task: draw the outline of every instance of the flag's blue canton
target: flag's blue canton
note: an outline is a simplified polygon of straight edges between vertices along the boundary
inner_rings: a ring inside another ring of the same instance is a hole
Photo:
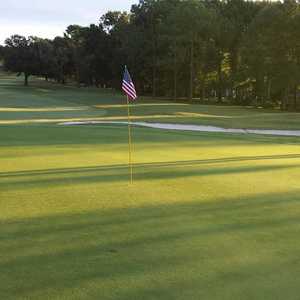
[[[135,100],[137,97],[137,96],[134,84],[128,71],[127,67],[125,67],[125,69],[122,86],[123,91],[124,91],[131,100]]]

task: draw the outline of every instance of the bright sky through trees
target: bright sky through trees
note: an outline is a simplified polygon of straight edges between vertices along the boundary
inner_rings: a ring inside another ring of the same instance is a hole
[[[132,0],[87,0],[83,1],[79,0],[47,0],[43,1],[31,0],[25,1],[11,0],[9,1],[0,1],[0,44],[2,44],[6,38],[13,34],[30,35],[34,35],[46,38],[52,38],[57,35],[61,35],[67,26],[71,24],[87,25],[91,23],[97,23],[100,16],[109,10],[129,10],[134,1]]]

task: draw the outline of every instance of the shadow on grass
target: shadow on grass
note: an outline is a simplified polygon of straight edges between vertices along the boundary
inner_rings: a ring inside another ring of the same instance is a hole
[[[230,299],[232,286],[242,290],[246,286],[238,284],[242,279],[247,283],[246,287],[255,295],[255,286],[265,280],[255,299],[273,299],[267,295],[270,283],[276,289],[288,289],[290,284],[284,274],[296,274],[299,270],[298,252],[300,248],[298,237],[300,226],[300,199],[298,193],[285,193],[283,194],[267,194],[239,199],[228,199],[221,202],[174,204],[110,210],[77,214],[66,214],[13,221],[2,222],[0,230],[0,299],[7,299],[43,297],[56,298],[70,288],[69,298],[80,286],[82,298],[101,299],[182,299],[182,292],[189,283],[192,295],[184,299],[197,299],[201,295],[211,299],[216,287],[220,288],[220,299]],[[274,281],[271,276],[272,272],[280,272],[281,276]],[[294,292],[298,295],[300,290],[298,286]]]
[[[68,145],[77,146],[120,145],[127,146],[128,138],[127,127],[120,125],[105,124],[101,126],[63,126],[43,124],[22,125],[22,131],[19,125],[0,125],[0,132],[1,136],[0,143],[0,147],[43,146],[53,146],[58,147]],[[256,145],[283,145],[294,144],[299,145],[300,139],[296,137],[278,137],[251,135],[240,135],[220,133],[191,132],[162,130],[156,129],[135,127],[133,130],[133,138],[136,148],[142,147],[158,145],[166,147],[170,149],[173,145],[177,147],[200,147],[215,146]]]
[[[195,166],[205,164],[212,164],[238,162],[269,160],[295,159],[300,158],[300,154],[287,154],[285,155],[275,155],[253,156],[228,157],[222,158],[211,159],[195,160],[191,160],[163,162],[139,163],[135,163],[134,167],[138,168],[149,167],[147,166],[154,167],[184,166]],[[75,173],[87,171],[114,170],[123,169],[128,167],[127,164],[118,164],[114,165],[108,165],[89,167],[62,168],[55,169],[37,170],[27,171],[5,172],[0,172],[0,178],[2,177],[7,178],[12,177],[29,176],[58,174],[71,173]]]
[[[296,154],[290,155],[257,156],[233,157],[216,159],[196,160],[185,161],[163,162],[136,164],[134,166],[134,173],[135,181],[146,180],[152,180],[171,179],[183,177],[223,175],[244,173],[263,172],[277,171],[286,169],[299,168],[300,164],[288,164],[277,163],[273,165],[225,166],[216,166],[219,164],[225,164],[239,162],[272,160],[279,161],[286,159],[299,159],[300,155]],[[128,181],[128,164],[120,164],[118,165],[108,165],[89,167],[65,168],[9,172],[4,172],[0,173],[1,182],[0,187],[2,191],[13,189],[23,189],[41,185],[48,185],[52,186],[94,183],[100,182],[105,183]],[[215,165],[210,167],[205,165]]]

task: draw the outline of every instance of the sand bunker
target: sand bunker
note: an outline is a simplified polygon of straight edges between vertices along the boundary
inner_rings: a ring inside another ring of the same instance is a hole
[[[159,123],[137,122],[130,123],[135,126],[138,126],[151,128],[168,130],[187,131],[211,132],[228,133],[251,134],[269,135],[286,136],[300,136],[300,130],[288,130],[250,129],[235,129],[201,125],[174,124],[168,123]],[[109,122],[107,121],[90,121],[84,122],[69,122],[61,123],[60,125],[70,126],[79,125],[92,125],[111,124],[124,125],[128,125],[128,122],[114,121]]]

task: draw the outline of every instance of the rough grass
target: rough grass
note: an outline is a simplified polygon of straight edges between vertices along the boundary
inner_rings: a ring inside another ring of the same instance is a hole
[[[300,202],[299,186],[300,164],[300,138],[290,138],[163,131],[145,128],[134,128],[135,160],[135,181],[133,185],[128,184],[127,151],[127,130],[121,126],[64,127],[46,124],[0,125],[0,299],[159,299],[271,299],[297,299],[300,292],[299,281],[300,264],[299,260]],[[55,95],[45,92],[45,98],[32,87],[26,90],[8,81],[12,87],[0,87],[0,107],[31,108],[88,106],[87,115],[95,113],[91,105],[110,104],[118,98],[98,91],[85,89],[78,92],[72,88],[57,90],[51,85],[46,85]],[[67,111],[67,116],[62,112],[52,111],[51,118],[74,118],[79,111]],[[111,116],[116,112],[122,115],[122,108],[106,108],[98,108]],[[36,111],[25,111],[20,118],[36,118]],[[18,120],[20,112],[3,112],[0,117],[11,114],[9,118]],[[142,113],[147,114],[148,106],[140,106]],[[40,119],[50,111],[39,111]],[[10,99],[2,96],[9,91]]]

